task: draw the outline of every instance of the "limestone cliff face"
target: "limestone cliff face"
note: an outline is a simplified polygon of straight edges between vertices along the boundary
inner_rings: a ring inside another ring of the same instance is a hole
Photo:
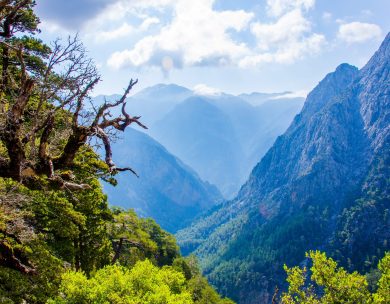
[[[197,223],[178,233],[179,242],[183,245],[184,250],[193,251],[199,255],[205,271],[209,278],[220,290],[241,303],[267,302],[275,285],[282,286],[284,280],[282,268],[283,263],[299,263],[307,250],[319,248],[333,253],[340,249],[336,256],[342,263],[354,253],[350,248],[359,249],[362,253],[354,259],[351,268],[363,269],[364,254],[373,255],[390,249],[385,241],[388,236],[389,218],[382,214],[388,214],[390,207],[389,183],[390,101],[389,64],[390,34],[364,68],[360,70],[347,64],[342,64],[332,73],[328,74],[308,96],[301,113],[297,115],[288,129],[274,144],[254,169],[236,198],[220,206]],[[366,228],[367,232],[359,229],[359,221]],[[370,232],[376,237],[369,237]]]

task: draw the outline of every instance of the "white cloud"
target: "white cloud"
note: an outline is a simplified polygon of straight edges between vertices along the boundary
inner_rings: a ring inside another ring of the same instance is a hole
[[[380,39],[382,34],[382,30],[378,25],[369,23],[355,22],[350,22],[352,23],[341,24],[339,28],[338,34],[338,38],[341,40],[351,44],[354,43],[362,43],[371,40],[376,39]]]
[[[245,57],[240,60],[240,66],[245,67],[255,66],[264,63],[276,62],[277,63],[291,63],[301,58],[306,55],[319,52],[326,41],[324,36],[320,34],[312,33],[310,22],[303,16],[303,12],[299,9],[294,9],[283,15],[273,23],[263,23],[257,22],[252,24],[251,31],[257,38],[257,53]]]
[[[97,42],[106,42],[112,40],[113,40],[127,36],[132,33],[133,33],[134,29],[134,27],[126,22],[124,22],[121,26],[113,30],[109,31],[105,31],[99,32],[99,31],[94,35],[96,43]]]
[[[193,90],[196,95],[207,96],[217,96],[221,95],[222,91],[219,89],[208,86],[204,84],[199,84],[194,86]]]
[[[63,27],[62,27],[56,23],[50,21],[44,20],[39,24],[39,27],[42,31],[47,32],[51,34],[56,34],[60,36],[67,36],[71,34],[71,32],[65,28]]]
[[[148,9],[153,8],[157,10],[174,5],[178,0],[112,0],[112,3],[107,7],[98,15],[91,21],[95,24],[99,24],[100,26],[104,26],[110,21],[116,21],[125,19],[129,15],[134,15],[139,17],[145,19],[149,16],[143,12]]]
[[[89,34],[94,37],[95,42],[102,43],[113,40],[126,37],[136,33],[148,31],[151,26],[160,23],[159,19],[155,17],[146,17],[143,21],[139,26],[134,26],[125,22],[120,26],[112,30],[104,31],[95,31]]]
[[[158,18],[154,17],[146,17],[140,26],[140,30],[145,31],[149,30],[149,29],[152,25],[159,24],[160,22],[160,20]]]
[[[296,40],[302,36],[306,32],[310,31],[310,24],[303,16],[301,11],[297,9],[289,12],[284,15],[275,23],[267,24],[263,24],[259,22],[253,24],[251,29],[253,34],[257,37],[258,45],[260,49],[267,50],[274,46],[278,46],[283,45],[288,41]]]
[[[172,22],[161,28],[160,32],[156,35],[152,35],[145,37],[136,43],[134,48],[115,53],[109,58],[108,63],[109,66],[116,68],[128,65],[133,66],[139,66],[144,64],[155,65],[159,65],[162,58],[168,55],[172,58],[175,66],[188,66],[208,64],[213,65],[222,65],[227,64],[241,57],[249,52],[245,44],[236,42],[230,37],[229,30],[241,31],[246,28],[253,17],[253,14],[242,10],[234,11],[214,11],[212,7],[214,0],[200,0],[188,2],[187,0],[178,0],[174,6],[174,16]]]
[[[365,9],[361,11],[362,15],[369,17],[373,16],[373,12],[372,11],[368,9]]]
[[[278,95],[277,96],[270,98],[273,99],[277,100],[279,99],[292,98],[296,98],[301,97],[306,98],[310,90],[299,90],[299,91],[284,93],[286,94]]]
[[[238,10],[220,10],[216,12],[213,8],[214,0],[199,0],[195,1],[181,0],[133,0],[129,9],[129,0],[121,0],[114,5],[116,11],[137,10],[138,15],[147,14],[153,4],[153,9],[169,11],[170,17],[160,22],[160,28],[158,33],[147,35],[135,42],[131,48],[114,52],[107,61],[108,66],[116,69],[128,66],[138,67],[145,66],[157,66],[166,72],[167,57],[169,60],[169,70],[186,66],[192,66],[213,65],[217,66],[230,65],[244,67],[251,67],[267,63],[292,63],[308,55],[319,52],[326,42],[325,36],[312,32],[312,25],[304,15],[315,5],[315,0],[267,0],[267,10],[271,21],[267,22],[254,20],[254,13]],[[249,47],[246,43],[233,40],[232,31],[237,32],[239,38],[240,32],[249,30],[257,42],[255,47]],[[158,20],[148,20],[153,24]],[[142,18],[150,18],[146,15]],[[108,16],[113,16],[108,12]]]
[[[308,10],[315,6],[315,0],[267,0],[267,5],[268,13],[269,15],[277,17],[282,15],[291,10],[297,9]]]

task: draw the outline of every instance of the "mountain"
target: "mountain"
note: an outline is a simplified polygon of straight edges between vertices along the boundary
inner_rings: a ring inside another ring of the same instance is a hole
[[[135,115],[142,117],[142,121],[150,128],[155,122],[159,120],[179,103],[189,97],[193,95],[192,91],[186,88],[173,84],[159,84],[148,88],[147,88],[127,99],[128,107],[129,111]]]
[[[293,92],[285,91],[287,92],[275,93],[263,93],[259,92],[245,93],[238,95],[238,97],[250,104],[254,106],[258,106],[261,105],[266,102],[273,100],[282,98],[287,95],[292,93]]]
[[[196,170],[202,178],[217,186],[225,197],[230,198],[234,197],[242,184],[244,183],[253,167],[273,143],[276,137],[284,132],[296,113],[301,109],[303,102],[302,98],[266,101],[260,106],[254,106],[235,96],[224,94],[216,96],[193,96],[181,102],[150,129],[151,135],[165,146],[170,151]]]
[[[108,184],[104,185],[110,204],[126,208],[134,208],[138,214],[144,217],[152,217],[166,230],[173,232],[187,225],[198,215],[211,207],[222,199],[217,188],[201,180],[195,172],[170,153],[162,146],[146,134],[130,128],[125,131],[124,136],[113,145],[118,166],[131,166],[138,174],[139,178],[129,173],[116,175],[119,184],[115,187]]]
[[[276,138],[284,132],[288,128],[294,117],[302,109],[304,102],[304,98],[299,97],[295,98],[285,98],[269,100],[256,107],[254,113],[256,116],[257,125],[252,127],[250,140],[244,145],[247,161],[243,165],[245,169],[245,180],[242,180],[241,185],[247,180],[252,169],[272,146]]]
[[[277,137],[282,134],[302,107],[304,98],[291,98],[291,92],[275,93],[254,93],[235,96],[223,93],[215,95],[202,96],[184,87],[173,84],[159,84],[147,88],[132,96],[127,98],[127,111],[133,115],[141,116],[142,122],[147,125],[149,129],[146,133],[163,145],[173,154],[181,159],[195,170],[203,180],[207,181],[217,186],[225,198],[230,199],[234,197],[243,183],[247,180],[252,169],[271,146]],[[94,98],[94,103],[102,103],[104,99],[111,100],[119,98],[119,94],[108,96],[98,96]],[[120,108],[116,114],[120,115]],[[201,101],[197,104],[196,100]]]
[[[361,71],[347,64],[342,64],[332,73],[328,74],[308,96],[301,112],[283,135],[279,136],[272,147],[255,167],[236,198],[215,207],[205,216],[186,229],[178,232],[177,237],[184,253],[194,252],[200,259],[204,272],[219,291],[242,304],[270,303],[276,285],[285,289],[284,263],[290,266],[304,263],[304,252],[313,249],[320,249],[327,252],[346,268],[368,273],[389,248],[390,230],[390,194],[389,190],[390,172],[390,114],[389,83],[390,33],[380,48]]]
[[[152,136],[155,138],[186,163],[196,170],[202,178],[218,186],[222,193],[232,193],[239,182],[239,160],[242,155],[241,146],[233,125],[228,116],[224,114],[221,110],[210,102],[206,97],[194,96],[180,103],[174,110],[170,112],[151,129]]]

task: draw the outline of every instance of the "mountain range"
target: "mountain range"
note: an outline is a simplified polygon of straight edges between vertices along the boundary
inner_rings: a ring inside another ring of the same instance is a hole
[[[271,146],[277,136],[283,133],[303,105],[303,98],[275,99],[264,100],[260,105],[253,106],[241,98],[226,94],[215,96],[194,96],[187,99],[178,105],[151,128],[151,135],[155,138],[186,163],[196,170],[202,178],[216,185],[226,198],[231,198],[238,192],[239,188],[248,177],[251,170]]]
[[[290,98],[289,92],[277,93],[260,93],[242,94],[238,96],[223,93],[212,95],[201,95],[189,89],[173,84],[160,84],[147,88],[128,98],[127,102],[129,111],[135,115],[140,115],[143,121],[149,128],[146,133],[163,145],[170,152],[196,171],[202,179],[217,186],[225,198],[232,198],[247,179],[251,170],[271,146],[276,137],[284,132],[303,105],[304,98],[300,97]],[[115,98],[116,94],[111,96],[100,96],[95,99],[109,98]]]
[[[216,187],[201,180],[195,172],[170,153],[161,145],[150,137],[142,132],[129,128],[119,140],[113,146],[118,165],[125,166],[131,165],[139,177],[129,173],[115,176],[118,183],[115,187],[106,183],[104,187],[111,205],[122,207],[126,209],[133,208],[140,216],[153,218],[167,231],[174,232],[186,226],[199,214],[209,209],[222,200],[222,196]]]
[[[283,290],[286,286],[283,265],[305,265],[305,252],[312,249],[319,249],[325,251],[347,269],[366,273],[375,268],[378,261],[389,249],[390,229],[390,193],[389,189],[390,171],[390,87],[389,82],[390,36],[389,33],[380,48],[361,70],[347,64],[342,64],[333,72],[327,75],[309,94],[302,110],[295,118],[284,134],[278,137],[273,145],[251,172],[250,176],[235,198],[213,208],[207,214],[187,228],[176,234],[184,254],[193,253],[199,257],[204,272],[213,285],[223,294],[227,295],[241,304],[270,303],[276,287]]]
[[[114,156],[116,163],[125,166],[131,166],[140,174],[139,178],[126,174],[117,176],[118,184],[115,188],[105,185],[110,204],[135,209],[140,216],[152,217],[165,229],[173,233],[191,223],[191,221],[209,208],[222,201],[223,197],[232,197],[247,178],[251,169],[272,144],[276,137],[282,133],[302,106],[304,98],[283,98],[287,93],[252,93],[251,104],[242,98],[224,93],[212,96],[201,96],[190,90],[174,84],[166,85],[161,84],[145,89],[127,99],[127,108],[130,113],[142,116],[142,121],[150,128],[144,132],[133,130],[126,131],[114,146],[116,152]],[[95,97],[96,102],[118,99],[119,95]]]

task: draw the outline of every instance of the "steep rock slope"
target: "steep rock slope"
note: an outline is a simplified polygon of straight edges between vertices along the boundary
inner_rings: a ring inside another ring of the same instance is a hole
[[[213,284],[223,293],[242,303],[268,303],[276,285],[283,287],[284,281],[283,264],[299,264],[303,260],[305,250],[316,249],[326,250],[348,268],[369,271],[369,265],[374,265],[385,250],[389,250],[389,196],[389,128],[390,124],[389,61],[390,36],[388,35],[380,48],[363,69],[359,71],[354,67],[344,64],[325,77],[308,96],[303,110],[295,119],[284,135],[279,137],[273,146],[253,170],[250,177],[235,199],[214,208],[208,215],[177,235],[184,252],[195,252],[200,258],[205,272]],[[356,255],[354,250],[361,250]]]
[[[123,166],[130,166],[139,174],[139,178],[129,173],[117,175],[118,185],[114,187],[108,184],[104,186],[110,204],[127,208],[134,208],[139,215],[153,218],[166,230],[173,232],[188,224],[197,216],[221,200],[221,196],[216,187],[202,181],[194,171],[183,163],[150,137],[143,133],[130,128],[124,133],[124,138],[119,140],[114,146],[117,163]]]

